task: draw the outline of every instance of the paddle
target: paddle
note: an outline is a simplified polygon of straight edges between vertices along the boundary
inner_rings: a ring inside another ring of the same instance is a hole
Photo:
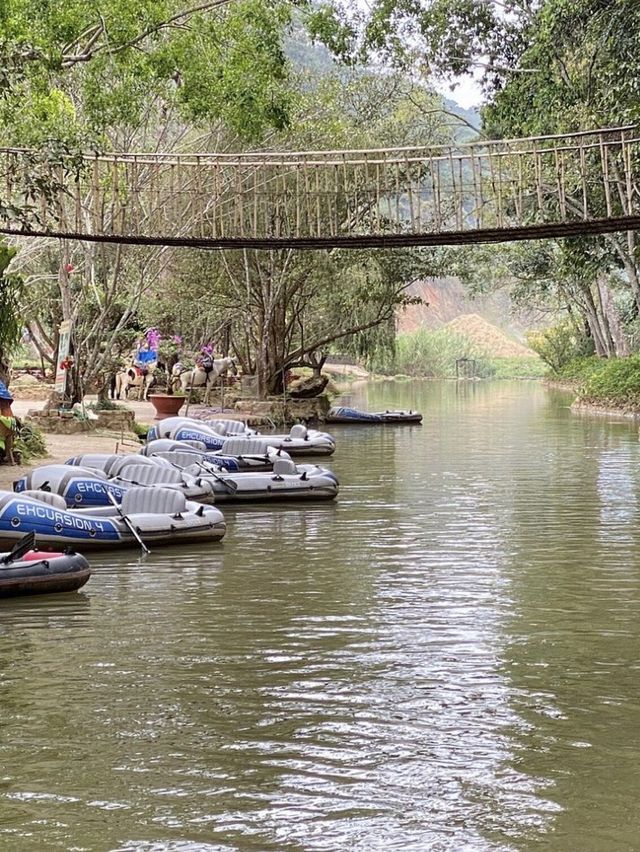
[[[230,493],[235,494],[238,488],[237,482],[225,479],[217,474],[203,459],[194,461],[194,463],[224,485],[228,489]],[[178,470],[182,473],[184,473],[184,469],[174,462],[169,461],[170,465]]]
[[[0,564],[6,565],[19,559],[31,550],[35,549],[36,540],[35,531],[30,531],[24,535],[20,541],[16,543],[10,552],[0,560]]]
[[[238,489],[237,483],[231,479],[226,479],[217,474],[217,472],[207,463],[202,460],[198,463],[200,467],[212,476],[229,490],[230,493],[235,494]]]
[[[119,515],[142,549],[145,554],[149,554],[150,551],[138,533],[129,517],[123,513],[121,508],[110,490],[106,489],[108,498],[117,511]]]

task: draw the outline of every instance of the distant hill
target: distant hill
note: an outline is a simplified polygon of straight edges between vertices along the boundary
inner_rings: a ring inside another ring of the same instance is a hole
[[[319,43],[311,43],[302,25],[298,24],[285,42],[285,52],[294,68],[303,71],[310,72],[315,75],[332,75],[338,72],[345,80],[362,73],[362,67],[350,68],[337,62],[327,48]],[[460,106],[455,100],[442,97],[443,107],[449,112],[461,117],[460,127],[455,133],[456,141],[462,142],[467,141],[474,136],[474,130],[479,131],[481,123],[480,115],[477,109],[466,109]]]
[[[466,338],[489,356],[502,358],[511,357],[526,358],[535,357],[535,353],[527,347],[510,337],[506,333],[477,314],[468,314],[459,316],[446,325],[447,328]]]
[[[504,330],[506,334],[524,342],[525,332],[540,325],[540,317],[536,312],[514,314],[508,293],[504,290],[474,296],[470,295],[461,281],[455,277],[426,278],[416,282],[409,287],[409,295],[419,297],[423,304],[411,305],[401,311],[397,319],[399,333],[413,332],[421,328],[436,329],[446,325],[461,315],[477,314],[490,323]]]
[[[444,108],[449,112],[459,116],[461,120],[460,129],[455,133],[456,141],[461,142],[469,141],[475,137],[481,126],[481,118],[478,109],[465,109],[453,100],[444,97],[443,102]]]
[[[445,108],[455,113],[470,124],[474,128],[479,132],[481,125],[481,118],[479,110],[475,108],[468,109],[464,108],[454,100],[444,98],[444,102]]]

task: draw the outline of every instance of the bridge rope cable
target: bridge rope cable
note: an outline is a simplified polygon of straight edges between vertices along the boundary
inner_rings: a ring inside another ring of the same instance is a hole
[[[0,149],[0,233],[143,245],[190,246],[216,248],[309,248],[457,244],[605,233],[638,228],[639,216],[640,131],[635,125],[559,135],[493,141],[475,140],[450,146],[441,145],[318,151],[259,151],[228,153],[101,153],[48,159],[46,154],[15,148]]]

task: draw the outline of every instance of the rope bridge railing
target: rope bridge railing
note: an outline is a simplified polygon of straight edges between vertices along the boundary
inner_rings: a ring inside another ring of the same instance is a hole
[[[450,244],[615,231],[640,227],[640,129],[632,126],[559,136],[472,143],[450,147],[378,149],[350,151],[258,152],[243,154],[102,154],[93,156],[47,155],[15,149],[0,149],[0,231],[130,243],[256,248]]]

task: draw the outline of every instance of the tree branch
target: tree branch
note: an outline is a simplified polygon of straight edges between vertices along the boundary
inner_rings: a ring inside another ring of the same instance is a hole
[[[64,57],[61,64],[62,68],[68,68],[76,64],[88,62],[98,54],[107,51],[111,56],[136,46],[149,37],[165,29],[171,28],[178,22],[189,18],[199,12],[207,11],[230,4],[234,0],[211,0],[211,2],[206,2],[187,10],[182,11],[160,23],[148,28],[137,36],[125,43],[113,47],[103,44],[94,47],[97,36],[106,31],[102,25],[98,25],[98,30],[90,39],[82,53]]]

